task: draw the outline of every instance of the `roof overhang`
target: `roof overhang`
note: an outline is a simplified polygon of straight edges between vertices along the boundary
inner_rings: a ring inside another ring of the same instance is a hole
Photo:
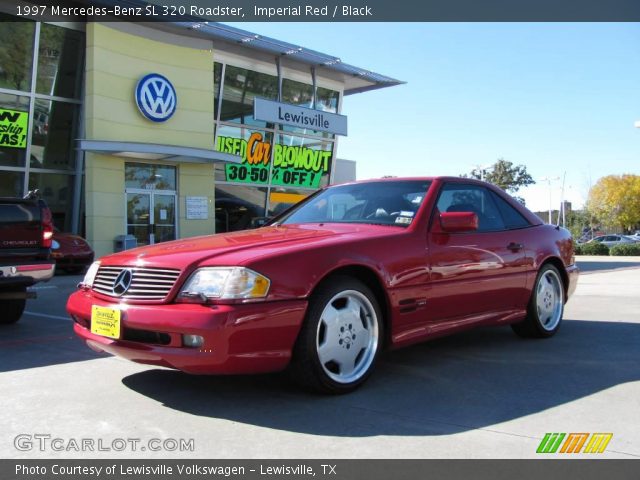
[[[177,15],[175,21],[165,22],[144,22],[146,26],[179,34],[213,41],[214,48],[222,48],[226,45],[245,48],[249,51],[258,52],[285,59],[290,62],[315,67],[319,73],[332,76],[342,82],[344,86],[344,96],[403,84],[406,82],[342,62],[341,58],[304,47],[266,36],[257,34],[223,23],[212,21],[213,17],[198,17],[190,15]],[[155,0],[87,0],[89,3],[113,7],[114,5],[140,7],[159,3]]]
[[[205,21],[193,22],[175,21],[167,24],[180,31],[213,40],[218,45],[223,44],[238,45],[244,48],[273,55],[287,60],[287,61],[315,67],[319,73],[323,71],[340,79],[344,85],[344,95],[348,95],[404,84],[405,82],[365,69],[342,62],[340,58],[297,45],[254,33],[222,23]]]
[[[81,139],[77,141],[80,150],[128,158],[147,160],[161,160],[179,163],[207,163],[211,164],[220,162],[229,163],[242,163],[242,157],[213,150],[171,145],[131,142],[96,140]]]

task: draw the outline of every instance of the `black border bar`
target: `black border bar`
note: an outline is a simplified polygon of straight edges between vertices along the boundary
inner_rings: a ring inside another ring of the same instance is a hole
[[[555,479],[606,480],[630,479],[637,480],[640,464],[640,460],[542,459],[530,460],[290,460],[118,460],[0,460],[0,477],[4,480],[75,480],[79,479],[118,480],[171,480],[229,478],[247,480],[268,479],[365,480],[412,480],[416,479],[443,480],[471,479],[478,480],[551,480]]]
[[[26,19],[52,21],[141,21],[196,22],[210,21],[221,22],[393,22],[490,22],[631,22],[640,21],[640,1],[635,0],[397,0],[222,0],[215,2],[204,0],[57,0],[42,2],[30,1],[3,1],[3,11],[16,15],[25,13],[25,7],[43,5],[48,8],[21,17]]]

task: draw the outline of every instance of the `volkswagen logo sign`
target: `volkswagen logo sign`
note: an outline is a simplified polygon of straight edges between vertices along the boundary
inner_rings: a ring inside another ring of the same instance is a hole
[[[155,122],[163,122],[167,120],[174,114],[177,104],[177,97],[175,89],[169,80],[165,77],[156,73],[152,73],[143,77],[139,80],[135,90],[135,97],[137,106],[141,113],[147,118]]]
[[[128,269],[123,269],[118,275],[114,281],[112,289],[114,295],[121,296],[127,292],[131,285],[133,275],[132,270]]]

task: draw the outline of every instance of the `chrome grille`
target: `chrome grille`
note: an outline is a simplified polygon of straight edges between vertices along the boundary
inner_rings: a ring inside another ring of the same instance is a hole
[[[113,293],[114,282],[117,277],[123,270],[127,269],[132,272],[132,278],[131,285],[123,295],[118,298],[148,300],[162,300],[167,296],[175,283],[181,270],[173,269],[131,267],[101,266],[98,271],[95,278],[92,289],[97,292],[108,296],[119,297]]]

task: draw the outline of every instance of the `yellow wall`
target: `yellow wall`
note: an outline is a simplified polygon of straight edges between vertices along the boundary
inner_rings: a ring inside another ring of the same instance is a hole
[[[88,241],[96,253],[96,258],[113,252],[114,236],[125,233],[124,228],[125,203],[124,186],[124,159],[116,157],[89,153],[85,154],[85,191],[86,233]]]
[[[101,24],[89,23],[87,29],[85,119],[86,139],[166,144],[213,149],[213,58],[210,50],[179,46],[135,35]],[[86,153],[86,224],[87,238],[99,256],[112,252],[114,236],[125,233],[125,206],[124,159],[120,157]],[[178,164],[178,208],[180,237],[213,233],[215,224],[213,203],[214,187],[213,166],[204,164]],[[147,120],[138,110],[133,96],[137,80],[149,73],[161,73],[173,83],[177,96],[177,110],[167,122],[157,123]],[[185,197],[189,195],[209,197],[209,220],[185,220]]]
[[[195,164],[181,164],[178,169],[178,189],[179,193],[178,208],[180,231],[179,230],[180,237],[186,237],[198,235],[202,235],[214,233],[215,227],[214,184],[214,167],[211,165]],[[208,220],[186,220],[186,196],[208,196]]]

